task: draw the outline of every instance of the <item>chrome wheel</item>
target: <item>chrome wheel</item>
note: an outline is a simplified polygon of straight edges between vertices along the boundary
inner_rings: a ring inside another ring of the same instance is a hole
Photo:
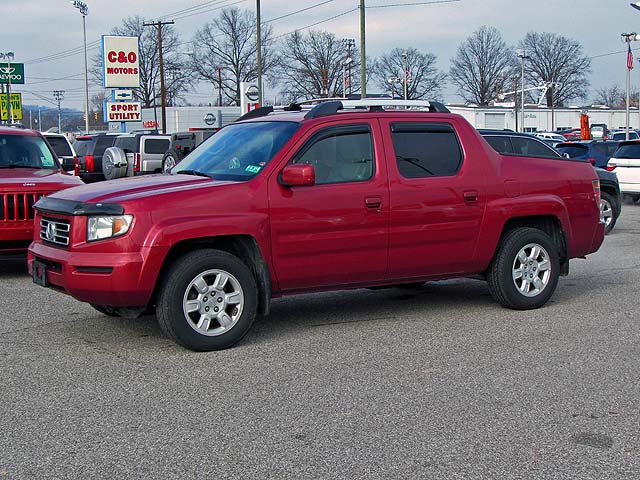
[[[174,156],[172,155],[167,155],[164,160],[163,168],[163,172],[167,172],[177,164],[176,160]]]
[[[601,199],[600,204],[600,218],[604,223],[606,231],[607,231],[613,220],[613,208],[609,201],[605,200],[606,199]]]
[[[236,325],[242,313],[244,304],[244,293],[239,281],[231,274],[223,270],[213,269],[199,274],[191,281],[185,291],[183,299],[183,312],[187,322],[197,333],[208,336],[216,336],[224,334]]]
[[[551,264],[549,255],[545,248],[536,243],[529,243],[520,249],[514,260],[512,268],[512,279],[518,291],[523,295],[527,297],[535,297],[541,293],[549,283],[551,276]]]

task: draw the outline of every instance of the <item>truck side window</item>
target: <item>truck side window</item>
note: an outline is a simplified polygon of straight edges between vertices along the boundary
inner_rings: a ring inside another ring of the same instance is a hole
[[[494,136],[484,136],[485,140],[490,144],[493,149],[502,154],[509,155],[513,154],[511,142],[508,136],[504,135]]]
[[[313,165],[316,177],[316,184],[326,184],[365,181],[372,178],[374,171],[374,164],[373,145],[372,136],[368,126],[331,128],[316,134],[308,147],[302,149],[302,153],[295,158],[293,163],[301,163]]]
[[[450,124],[440,123],[430,123],[400,122],[391,124],[391,134],[399,172],[404,178],[418,178],[434,176],[453,176],[460,169],[463,158],[462,151],[455,131]]]

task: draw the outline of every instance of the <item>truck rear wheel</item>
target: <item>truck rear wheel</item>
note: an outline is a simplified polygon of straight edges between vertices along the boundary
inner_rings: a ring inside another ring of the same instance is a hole
[[[229,348],[241,340],[253,324],[257,309],[257,290],[255,278],[247,266],[238,258],[226,252],[206,248],[187,254],[177,260],[170,268],[160,289],[156,312],[159,324],[164,333],[181,345],[194,351],[209,351]]]
[[[543,231],[533,228],[517,228],[507,233],[501,240],[495,257],[489,269],[487,278],[491,294],[495,300],[505,307],[520,310],[539,308],[545,304],[553,294],[557,286],[560,270],[559,257],[557,249],[551,238]]]

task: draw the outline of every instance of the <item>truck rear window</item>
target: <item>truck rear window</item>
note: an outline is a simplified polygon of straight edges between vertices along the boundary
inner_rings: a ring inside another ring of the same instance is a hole
[[[555,147],[559,152],[563,154],[567,154],[571,158],[577,158],[582,156],[586,156],[588,152],[588,147],[584,145],[559,145]]]
[[[70,146],[68,142],[65,138],[59,137],[45,137],[47,141],[54,151],[58,157],[72,156],[72,152]]]

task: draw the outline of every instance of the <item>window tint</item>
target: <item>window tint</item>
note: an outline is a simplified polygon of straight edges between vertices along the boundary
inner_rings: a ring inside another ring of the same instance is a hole
[[[121,137],[117,137],[113,145],[120,148],[127,153],[137,153],[136,144],[136,137],[123,136]]]
[[[146,139],[144,149],[145,153],[152,154],[163,154],[169,149],[170,139]]]
[[[92,144],[92,140],[90,139],[86,139],[79,140],[81,139],[76,139],[73,144],[74,149],[76,153],[76,155],[81,156],[87,155],[89,150],[90,145]]]
[[[535,139],[519,137],[512,137],[512,143],[515,156],[516,155],[534,156],[553,157],[558,157],[559,155],[542,142]]]
[[[307,148],[303,152],[293,163],[312,164],[315,170],[316,184],[324,184],[363,181],[372,178],[374,170],[374,161],[372,136],[368,126],[350,126],[346,128],[331,129],[321,133],[319,138]]]
[[[512,148],[509,137],[505,135],[499,136],[488,136],[484,137],[487,142],[498,152],[502,154],[512,154]]]
[[[96,145],[94,151],[94,155],[103,155],[106,148],[111,147],[117,137],[110,135],[103,135],[97,137]]]
[[[54,151],[58,157],[68,156],[72,156],[72,154],[70,146],[66,139],[61,137],[55,137],[46,137],[45,138]]]
[[[459,169],[462,163],[462,152],[453,127],[449,124],[423,123],[393,123],[391,129],[391,134],[399,172],[405,178],[417,178],[433,176],[450,176],[455,174]]]
[[[615,152],[614,157],[617,158],[640,159],[640,143],[636,144],[631,144],[620,146],[620,148]]]
[[[570,158],[575,158],[586,157],[588,152],[588,147],[583,145],[575,144],[577,145],[560,145],[555,148],[562,154],[568,154]]]
[[[41,137],[11,134],[11,135],[0,135],[0,168],[17,168],[21,167],[30,168],[56,168],[57,164],[51,151],[45,142]]]

